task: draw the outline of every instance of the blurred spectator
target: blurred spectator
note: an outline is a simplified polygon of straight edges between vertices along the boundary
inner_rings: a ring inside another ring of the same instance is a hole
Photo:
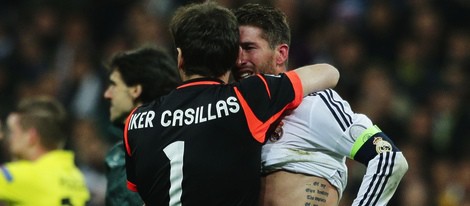
[[[416,39],[410,37],[406,37],[400,40],[397,50],[396,60],[393,65],[394,65],[393,73],[394,71],[394,77],[399,85],[397,85],[406,96],[413,102],[422,101],[426,94],[429,90],[428,76],[426,62],[424,58],[424,54],[420,52],[419,44],[417,43]]]
[[[85,180],[90,191],[91,198],[90,199],[89,205],[94,206],[100,206],[105,204],[106,178],[104,174],[105,168],[103,163],[105,154],[109,147],[103,136],[102,132],[96,123],[96,120],[90,119],[81,119],[76,121],[71,136],[71,147],[76,151],[78,167],[82,170],[85,176]]]
[[[126,23],[126,28],[129,34],[134,41],[134,46],[145,45],[163,45],[167,46],[169,40],[169,36],[168,29],[166,25],[163,21],[164,19],[158,16],[145,12],[145,6],[138,4],[131,8],[128,13],[128,17]]]
[[[368,56],[368,58],[374,61],[379,61],[387,63],[385,64],[390,64],[394,62],[396,58],[397,43],[403,35],[402,31],[403,31],[405,24],[402,24],[403,16],[404,11],[400,11],[401,5],[398,1],[370,1],[363,17],[364,25],[360,32],[363,39],[366,39],[365,44]]]
[[[402,98],[398,93],[389,71],[390,71],[384,64],[376,63],[371,63],[363,69],[360,81],[357,90],[357,94],[354,105],[356,104],[358,112],[366,114],[378,125],[384,125],[380,127],[389,134],[388,135],[393,136],[396,144],[398,144],[407,140],[404,139],[403,126],[400,120],[407,117],[408,107],[407,103],[403,103]]]
[[[176,60],[163,49],[148,47],[139,47],[141,48],[116,53],[109,62],[108,69],[108,86],[102,96],[109,102],[110,141],[113,145],[107,153],[105,158],[106,170],[106,177],[108,181],[106,192],[106,205],[111,206],[140,205],[144,203],[138,193],[128,190],[127,185],[127,177],[125,165],[125,150],[123,141],[123,131],[125,123],[127,117],[135,107],[148,103],[174,89],[180,83],[177,71]]]

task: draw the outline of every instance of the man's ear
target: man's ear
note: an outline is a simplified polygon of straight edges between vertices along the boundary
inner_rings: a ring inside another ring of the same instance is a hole
[[[182,69],[184,65],[184,59],[182,55],[182,50],[179,48],[177,48],[177,59],[178,69]]]
[[[289,51],[289,46],[286,44],[280,44],[276,49],[276,65],[283,65],[283,67],[287,63]]]
[[[143,89],[141,84],[137,84],[137,85],[129,87],[130,91],[130,95],[132,96],[134,100],[138,98],[142,93]]]
[[[39,134],[36,128],[31,128],[29,129],[28,130],[28,140],[27,140],[29,145],[33,145],[40,144],[41,139],[40,138]]]

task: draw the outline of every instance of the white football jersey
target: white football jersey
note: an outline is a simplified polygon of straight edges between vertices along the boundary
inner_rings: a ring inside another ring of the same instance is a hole
[[[271,137],[262,148],[262,173],[268,173],[278,170],[285,170],[324,178],[337,188],[340,198],[347,184],[347,176],[346,157],[353,158],[353,147],[357,139],[369,128],[374,128],[373,123],[367,116],[353,112],[348,102],[344,100],[333,90],[329,89],[311,94],[305,97],[300,105],[289,115],[282,120],[284,124],[279,138]],[[390,164],[377,163],[383,160],[382,155],[378,155],[370,161],[357,198],[360,202],[365,196],[374,197],[373,201],[378,205],[384,205],[390,200],[407,168],[406,160],[400,152],[389,152],[395,155],[385,161]],[[372,178],[378,175],[384,176],[382,170],[387,171],[388,178]],[[380,187],[379,190],[375,189],[377,183]],[[391,163],[398,159],[397,163]],[[380,193],[389,193],[383,195]]]

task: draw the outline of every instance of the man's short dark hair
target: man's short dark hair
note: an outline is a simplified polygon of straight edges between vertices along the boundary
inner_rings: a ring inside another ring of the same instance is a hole
[[[66,140],[67,116],[65,108],[58,100],[45,96],[40,96],[36,97],[32,97],[21,100],[16,109],[13,113],[19,114],[19,125],[24,130],[35,128],[40,137],[40,141],[43,146],[44,147],[50,150],[59,149],[64,145]]]
[[[286,16],[283,12],[276,8],[264,5],[258,4],[248,3],[234,10],[234,13],[237,18],[239,25],[241,26],[245,25],[257,27],[263,30],[263,38],[267,40],[271,48],[274,49],[277,45],[285,43],[285,44],[290,45],[291,38],[290,29],[287,21]]]
[[[115,70],[120,72],[123,80],[127,86],[134,86],[140,84],[142,87],[142,93],[136,100],[146,103],[151,101],[158,97],[166,94],[175,88],[176,88],[180,81],[177,71],[177,66],[174,58],[173,58],[163,49],[152,47],[144,47],[135,50],[117,53],[111,60],[110,65],[111,72]]]
[[[195,74],[210,77],[220,77],[234,66],[238,57],[239,47],[239,33],[237,21],[235,17],[231,11],[218,5],[212,1],[199,4],[191,4],[178,9],[172,19],[170,25],[170,30],[176,47],[181,49],[184,62],[183,68],[187,76]]]

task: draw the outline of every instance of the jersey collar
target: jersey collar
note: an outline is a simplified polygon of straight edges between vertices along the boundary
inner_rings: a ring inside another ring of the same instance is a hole
[[[178,86],[177,89],[179,89],[191,86],[204,85],[217,85],[224,84],[226,83],[221,80],[216,78],[197,78],[193,79],[183,82],[182,85]]]

